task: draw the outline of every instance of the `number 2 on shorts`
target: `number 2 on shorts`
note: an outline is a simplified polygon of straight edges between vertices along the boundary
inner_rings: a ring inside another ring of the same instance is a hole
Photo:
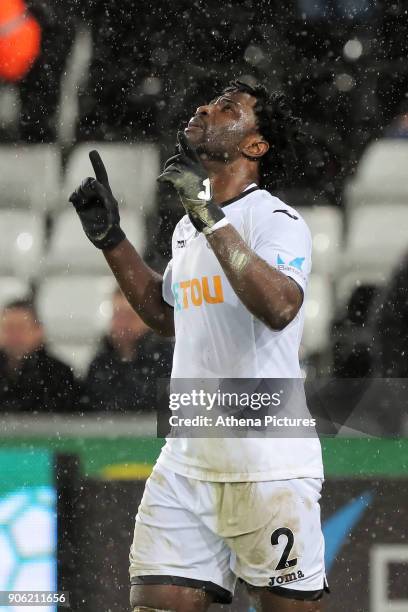
[[[292,559],[288,561],[289,555],[294,543],[294,536],[292,531],[289,528],[283,527],[277,529],[272,533],[271,538],[271,544],[276,546],[279,542],[279,538],[283,535],[287,537],[287,541],[286,545],[279,562],[275,569],[280,570],[287,568],[292,567],[297,564],[297,558]]]

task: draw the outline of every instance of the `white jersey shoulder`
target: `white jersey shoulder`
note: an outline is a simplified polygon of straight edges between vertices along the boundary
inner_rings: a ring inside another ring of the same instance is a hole
[[[256,190],[240,200],[224,209],[233,224],[237,227],[247,243],[256,253],[270,264],[294,279],[301,287],[305,291],[312,264],[311,258],[312,242],[310,231],[305,221],[299,212],[265,190]]]

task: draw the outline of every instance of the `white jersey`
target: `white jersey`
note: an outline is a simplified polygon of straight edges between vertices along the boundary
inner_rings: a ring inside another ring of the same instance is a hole
[[[237,378],[301,378],[298,354],[304,319],[304,304],[293,321],[281,331],[273,331],[250,313],[235,293],[204,235],[196,231],[187,215],[176,225],[172,242],[172,259],[167,266],[163,280],[163,299],[174,308],[175,336],[176,340],[173,361],[172,378],[180,379]],[[276,480],[304,477],[323,478],[323,472],[320,443],[317,437],[294,438],[225,438],[221,439],[199,438],[168,438],[157,462],[182,475],[202,480],[226,482]],[[251,249],[269,264],[294,279],[305,293],[311,266],[311,237],[308,227],[297,211],[253,184],[240,195],[223,205],[223,212]]]

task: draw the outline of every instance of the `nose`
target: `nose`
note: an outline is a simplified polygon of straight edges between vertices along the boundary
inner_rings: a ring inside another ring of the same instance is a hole
[[[207,116],[209,113],[209,105],[201,105],[203,106],[199,106],[196,111],[196,115],[201,116]]]

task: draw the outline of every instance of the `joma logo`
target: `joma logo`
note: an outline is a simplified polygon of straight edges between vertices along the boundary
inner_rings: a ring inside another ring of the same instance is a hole
[[[303,571],[299,570],[296,572],[292,572],[276,577],[271,577],[269,581],[269,585],[270,587],[277,586],[299,580],[304,577]]]

